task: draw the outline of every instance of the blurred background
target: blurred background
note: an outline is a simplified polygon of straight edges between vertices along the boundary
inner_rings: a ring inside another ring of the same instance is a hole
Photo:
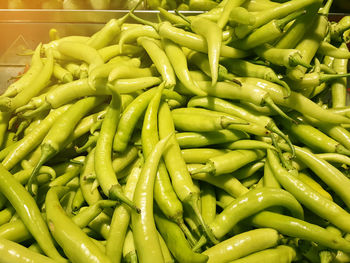
[[[138,0],[0,0],[0,9],[72,9],[86,9],[106,10],[127,9],[133,7]],[[143,0],[142,4],[139,7],[139,9],[155,9],[160,6],[166,9],[193,10],[204,10],[214,6],[221,0],[148,0]],[[350,0],[334,0],[331,11],[337,13],[343,13],[350,12]],[[273,1],[283,2],[283,0],[275,0]]]

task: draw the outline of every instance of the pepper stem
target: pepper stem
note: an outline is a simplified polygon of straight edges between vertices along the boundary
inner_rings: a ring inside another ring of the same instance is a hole
[[[182,14],[176,9],[174,10],[176,14],[186,22],[188,23],[188,26],[190,26],[191,22],[187,17]]]
[[[103,118],[98,120],[94,123],[92,125],[90,128],[90,134],[94,134],[95,132],[101,128],[104,116]]]
[[[280,160],[285,168],[289,171],[294,170],[294,169],[291,164],[287,161],[282,152],[277,142],[275,136],[274,138],[274,134],[270,134],[272,135],[270,136],[272,141],[272,143],[275,147]]]
[[[228,80],[233,82],[241,86],[242,86],[242,84],[238,79],[237,80],[235,75],[229,72],[228,71],[224,66],[219,64],[218,69],[218,74],[219,80]]]
[[[13,138],[14,141],[17,141],[17,139],[24,130],[28,127],[30,123],[29,120],[25,120],[23,121],[19,124],[17,129]]]
[[[350,156],[350,150],[349,150],[342,145],[340,144],[339,143],[336,147],[336,152],[342,154],[349,156]]]
[[[207,243],[207,238],[203,235],[202,235],[196,244],[192,247],[192,251],[197,252],[201,247]]]
[[[268,97],[268,96],[264,98],[264,103],[273,110],[277,113],[282,117],[288,120],[294,122],[292,123],[297,123],[297,122],[284,113],[273,101],[270,97]]]
[[[120,25],[124,23],[125,23],[126,19],[131,15],[129,14],[132,14],[141,3],[143,1],[139,0],[131,10],[125,15],[119,19],[118,20],[118,24],[120,24]]]
[[[266,129],[267,129],[275,133],[283,139],[284,139],[289,146],[291,150],[293,159],[295,156],[295,150],[293,145],[288,136],[283,133],[277,126],[273,121],[271,121],[267,124]]]
[[[326,82],[332,80],[344,77],[350,77],[350,73],[342,74],[328,74],[320,73],[319,78],[320,83]]]
[[[140,208],[136,207],[136,206],[130,199],[126,197],[120,184],[116,184],[112,186],[109,191],[109,197],[113,200],[119,200],[127,205],[132,209],[136,211],[139,214],[141,212]]]
[[[219,242],[214,235],[208,226],[205,222],[203,218],[199,209],[198,204],[199,196],[197,195],[194,195],[188,200],[187,201],[190,207],[193,209],[194,213],[198,220],[206,236],[213,245],[218,244]]]
[[[92,147],[97,144],[96,143],[98,139],[99,134],[98,132],[94,132],[92,136],[89,136],[88,140],[87,141],[84,145],[80,147],[76,146],[75,149],[77,153],[81,153],[88,149],[90,147]]]
[[[160,15],[164,16],[165,19],[174,25],[179,26],[183,26],[181,27],[188,26],[189,26],[187,21],[186,21],[177,15],[173,14],[169,12],[165,9],[161,7],[158,7],[159,13]]]
[[[200,173],[204,173],[211,174],[215,172],[215,168],[212,163],[207,163],[203,165],[202,165],[199,167],[191,171],[190,172],[191,176],[192,175]]]
[[[304,61],[299,53],[297,53],[292,55],[288,58],[288,62],[291,67],[294,67],[299,65],[304,67],[308,69],[312,68],[312,66],[308,63]]]
[[[46,110],[50,109],[50,104],[46,102],[45,101],[42,105],[35,109],[31,111],[28,111],[20,115],[24,118],[31,118]]]
[[[37,176],[41,167],[42,167],[45,162],[49,160],[52,156],[56,154],[56,151],[51,145],[47,144],[42,144],[41,147],[41,156],[38,162],[34,168],[28,180],[27,187],[30,194],[34,196],[35,194],[33,190],[33,184],[37,183],[36,182]]]
[[[291,90],[289,86],[286,82],[279,79],[275,80],[276,81],[274,82],[278,84],[285,88],[286,92],[287,92],[287,95],[283,98],[288,98],[290,95],[291,94]]]
[[[276,26],[281,30],[290,22],[299,17],[305,14],[306,14],[306,10],[304,10],[300,11],[294,12],[288,15],[281,19],[276,20]]]
[[[183,232],[188,239],[189,242],[191,246],[196,246],[194,245],[198,242],[197,241],[192,234],[184,222],[182,218],[180,218],[176,220],[176,222]]]
[[[22,106],[17,108],[14,112],[16,114],[20,112],[28,110],[32,110],[35,109],[35,105],[34,105],[29,102],[28,104]]]
[[[157,26],[158,24],[148,21],[137,16],[132,12],[131,12],[128,14],[138,22],[142,23],[142,24],[151,26],[156,30],[157,30]]]

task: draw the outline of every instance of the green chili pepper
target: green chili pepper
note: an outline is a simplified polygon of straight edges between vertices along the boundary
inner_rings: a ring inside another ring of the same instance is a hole
[[[292,13],[280,19],[275,19],[258,28],[247,36],[245,38],[234,41],[231,43],[234,47],[239,48],[244,50],[248,50],[254,48],[263,44],[271,42],[275,40],[279,37],[283,35],[283,29],[287,24],[300,16],[304,15],[306,11],[301,11]]]
[[[137,263],[138,261],[137,253],[136,252],[134,241],[133,234],[130,228],[129,228],[127,233],[125,237],[125,241],[123,245],[123,259],[128,263]]]
[[[159,26],[159,30],[158,32],[160,36],[171,40],[176,43],[180,45],[191,49],[199,52],[208,53],[208,47],[205,38],[201,36],[181,29],[174,27],[169,23],[164,22]],[[230,47],[226,45],[221,45],[220,52],[219,50],[220,56],[232,58],[242,58],[248,56],[249,52],[244,51]],[[220,39],[222,36],[220,33]]]
[[[325,134],[319,130],[305,122],[300,122],[297,124],[293,123],[283,120],[281,120],[282,125],[288,132],[290,134],[296,138],[301,142],[312,149],[322,152],[330,152],[334,153],[336,152],[348,155],[350,154],[350,151],[342,145]],[[291,116],[296,116],[296,114],[291,113],[290,117]],[[297,117],[298,121],[302,119]]]
[[[324,197],[314,190],[309,186],[302,182],[296,177],[290,173],[279,163],[279,159],[273,151],[267,149],[267,159],[270,165],[272,171],[274,175],[280,184],[286,189],[290,192],[304,205],[309,209],[318,215],[328,220],[339,228],[344,230],[348,228],[346,223],[349,216],[349,214],[339,206],[335,203]]]
[[[53,242],[50,235],[46,224],[35,201],[20,183],[14,179],[12,175],[1,165],[0,166],[1,173],[0,174],[1,178],[0,191],[9,201],[14,208],[29,231],[39,244],[40,246],[46,254],[59,262],[67,262],[59,254],[54,246]]]
[[[93,108],[102,103],[103,98],[95,97],[88,97],[81,100],[72,105],[65,113],[60,116],[59,120],[57,120],[48,132],[45,137],[41,143],[41,154],[40,159],[33,170],[30,178],[28,182],[28,189],[33,195],[32,189],[32,185],[35,181],[36,174],[38,170],[44,163],[50,159],[60,151],[62,150],[65,145],[67,145],[68,139],[71,135],[78,122],[87,113],[93,109]]]
[[[98,66],[103,64],[104,62],[102,58],[96,49],[86,44],[73,42],[70,42],[66,41],[68,42],[63,42],[59,44],[57,48],[59,52],[60,52],[64,55],[72,58],[86,62],[89,66],[87,67],[90,74],[92,70]]]
[[[257,162],[249,164],[244,167],[240,169],[239,169],[232,174],[235,178],[239,179],[239,180],[248,178],[256,174],[257,170],[258,171],[265,166],[265,160],[262,160]]]
[[[213,110],[227,113],[238,117],[249,122],[256,123],[261,126],[265,127],[268,130],[277,134],[282,138],[290,145],[291,149],[293,148],[291,143],[289,139],[277,126],[271,118],[261,114],[261,113],[243,108],[239,104],[231,102],[215,97],[205,96],[207,97],[192,97],[188,103],[188,107],[204,107]]]
[[[122,170],[134,161],[138,156],[139,151],[137,147],[129,145],[127,148],[123,153],[119,154],[116,155],[112,162],[113,168],[116,173]]]
[[[118,42],[120,49],[121,54],[123,50],[124,43],[132,43],[136,41],[138,37],[144,36],[152,38],[159,39],[160,38],[157,32],[152,26],[146,25],[138,25],[134,27],[127,30],[122,31],[120,35],[119,42]],[[159,9],[160,11],[160,6]]]
[[[192,79],[189,70],[188,70],[186,57],[180,46],[172,41],[167,39],[162,39],[162,44],[165,52],[170,61],[171,65],[172,65],[176,75],[178,78],[188,90],[196,95],[205,95],[205,92],[200,89],[197,85]]]
[[[119,66],[114,68],[110,73],[108,77],[108,82],[112,82],[118,79],[136,78],[147,77],[151,77],[154,75],[154,71],[150,68],[140,68],[131,66],[123,65],[119,65]]]
[[[206,234],[211,242],[215,243],[217,242],[213,236],[212,236],[203,219],[198,208],[199,190],[195,188],[191,177],[187,169],[186,164],[182,157],[180,148],[175,136],[170,139],[171,144],[164,154],[163,157],[170,176],[172,180],[173,187],[175,192],[178,196],[181,201],[187,203],[193,210],[196,216],[200,222]],[[175,130],[170,110],[167,104],[163,103],[161,107],[160,107],[158,119],[159,133],[160,138],[164,138],[170,134],[173,134]]]
[[[10,118],[11,114],[6,112],[1,112],[0,115],[0,148],[2,149],[6,147],[4,147],[5,139],[5,135],[8,128],[8,122]]]
[[[93,180],[89,179],[88,177],[95,176],[94,161],[95,148],[90,151],[85,160],[85,161],[84,165],[80,174],[80,187],[82,191],[84,198],[89,205],[92,205],[102,198],[98,190],[99,189],[94,189],[92,188]]]
[[[163,215],[159,209],[155,209],[154,217],[157,227],[165,241],[171,252],[174,255],[175,259],[181,262],[207,262],[208,257],[202,254],[194,253],[191,249],[191,247],[181,229],[174,223],[169,220]]]
[[[21,245],[3,238],[0,238],[0,256],[3,262],[6,263],[51,263],[58,262],[55,260],[45,256],[38,253],[36,253]]]
[[[99,49],[104,47],[111,43],[114,38],[119,34],[121,30],[121,26],[129,16],[129,13],[120,18],[121,19],[111,19],[104,25],[105,26],[93,35],[91,37],[87,42],[88,45],[96,49]],[[138,5],[135,5],[132,10],[136,9]]]
[[[196,33],[200,35],[205,38],[207,44],[208,50],[208,55],[211,73],[212,79],[212,87],[216,84],[218,76],[218,67],[220,55],[222,39],[222,31],[220,27],[215,23],[205,18],[197,16],[191,20],[191,29]]]
[[[288,216],[268,211],[264,211],[252,216],[251,221],[256,227],[270,227],[276,229],[280,233],[287,236],[300,238],[300,239],[312,241],[329,248],[342,250],[343,251],[349,251],[350,246],[350,242],[346,240],[337,234],[331,233],[326,229],[314,224],[312,224],[302,220]]]
[[[189,25],[188,21],[186,21],[181,17],[175,14],[171,13],[163,8],[161,7],[157,7],[157,10],[159,10],[160,14],[167,20],[173,24],[181,25],[185,26],[189,26]]]
[[[15,209],[9,204],[7,204],[6,208],[3,208],[0,212],[0,226],[10,221],[11,218],[15,212]]]
[[[305,170],[303,171],[299,171],[298,175],[298,179],[307,184],[322,195],[326,198],[330,200],[333,200],[332,196],[325,190],[323,188],[318,182],[313,179],[309,173]]]
[[[217,201],[217,205],[221,207],[223,209],[229,205],[235,198],[230,195],[225,191],[219,188],[216,188],[215,190]]]
[[[318,0],[305,0],[307,1],[299,0],[292,0],[268,9],[257,13],[256,16],[256,21],[253,26],[247,25],[240,25],[235,28],[235,33],[238,38],[242,38],[246,36],[255,29],[263,25],[276,18],[280,18],[298,10],[300,10],[314,3],[322,2]]]
[[[99,137],[97,141],[95,153],[95,167],[97,179],[105,195],[113,199],[117,199],[134,209],[137,209],[130,199],[125,196],[116,176],[113,169],[112,160],[112,146],[114,135],[116,131],[120,116],[121,103],[121,99],[119,93],[115,89],[111,88],[110,90],[112,94],[112,99],[107,110],[106,115],[103,121],[101,128]]]
[[[155,260],[158,262],[164,262],[153,217],[153,189],[159,161],[167,146],[170,137],[175,135],[172,134],[159,141],[146,159],[137,184],[135,190],[134,199],[135,205],[140,208],[140,215],[132,211],[132,226],[136,249],[139,257],[141,261]]]
[[[221,112],[198,108],[179,108],[172,110],[172,115],[176,129],[178,130],[187,131],[205,132],[226,129],[233,129],[242,131],[257,135],[265,136],[269,131],[263,127],[254,123],[249,123],[242,119],[233,115]]]
[[[252,78],[238,78],[244,85],[244,81],[245,82],[257,85],[266,91],[273,100],[277,104],[288,107],[297,111],[305,115],[312,117],[321,121],[332,123],[348,123],[349,120],[337,114],[331,114],[326,110],[325,110],[301,94],[292,91],[290,96],[282,99],[282,92],[281,87],[273,83],[264,80],[260,80]]]
[[[183,221],[183,208],[174,191],[169,178],[164,162],[160,160],[154,187],[154,197],[159,207],[166,216],[178,224],[189,239],[192,245],[194,243],[194,239],[185,225]],[[141,137],[143,152],[146,158],[159,140],[157,135],[158,131],[158,110],[164,86],[162,83],[157,89],[157,93],[150,102],[147,108],[144,119],[143,124]]]
[[[234,8],[237,7],[241,6],[245,1],[241,0],[236,0],[232,1],[233,0],[229,1],[226,1],[228,2],[224,5],[222,13],[220,17],[217,22],[217,23],[220,28],[224,28],[226,25],[229,19],[231,13]]]
[[[270,68],[266,66],[254,64],[244,60],[238,59],[232,59],[228,60],[225,60],[222,64],[226,65],[229,70],[233,73],[243,77],[255,77],[265,79],[272,82],[276,83],[286,88],[287,94],[285,95],[289,96],[290,92],[290,88],[287,83],[279,79],[279,78],[275,72]]]
[[[53,73],[52,73],[54,77],[58,79],[60,81],[64,83],[71,82],[73,80],[73,76],[69,71],[62,67],[61,66],[60,64],[56,63],[54,63],[53,69]]]
[[[284,263],[288,263],[293,261],[296,257],[296,253],[295,249],[289,246],[284,245],[280,245],[275,248],[266,249],[249,255],[233,261],[230,262],[233,263],[243,263],[264,262],[269,262]]]
[[[43,67],[43,64],[40,55],[42,44],[39,44],[36,48],[32,57],[31,62],[30,68],[26,72],[24,75],[22,75],[20,79],[10,85],[4,92],[1,96],[2,97],[11,97],[15,96],[24,89],[30,85],[39,74]]]
[[[173,87],[176,83],[176,79],[173,67],[163,49],[159,46],[158,46],[156,42],[150,38],[144,37],[139,37],[137,40],[138,44],[142,46],[146,51],[151,58],[157,69],[160,73],[164,81],[166,81],[166,87]]]
[[[259,11],[263,11],[273,7],[280,6],[280,3],[278,2],[268,1],[270,0],[265,1],[255,0],[250,0],[252,1],[247,1],[242,5],[250,11],[252,12]]]
[[[235,224],[241,220],[264,209],[268,207],[275,206],[282,206],[288,208],[292,215],[298,218],[303,218],[303,211],[302,207],[294,197],[288,192],[284,190],[275,188],[262,188],[258,189],[254,189],[239,197],[238,197],[231,203],[219,214],[215,218],[209,225],[210,229],[217,238],[221,238],[230,231]]]
[[[237,197],[242,195],[248,192],[250,190],[244,186],[243,186],[239,180],[230,174],[227,174],[218,176],[214,176],[207,173],[198,173],[196,174],[191,174],[192,178],[200,181],[204,181],[215,186],[224,190],[228,193],[234,197]],[[188,171],[190,172],[201,167],[197,164],[188,164],[187,167]]]
[[[210,10],[218,5],[217,4],[215,1],[211,0],[203,0],[205,1],[199,0],[190,0],[189,2],[189,6],[190,10],[195,10],[206,11]]]
[[[9,170],[13,168],[18,162],[32,150],[40,143],[40,138],[37,142],[37,136],[42,139],[50,128],[53,123],[70,105],[66,105],[60,110],[50,113],[40,127],[33,133],[26,136],[19,141],[7,147],[1,151],[1,155],[3,160],[2,164]]]
[[[31,233],[30,233],[25,225],[21,219],[17,219],[17,220],[6,223],[1,226],[0,227],[0,237],[18,243],[30,240],[32,237]]]
[[[275,65],[283,66],[289,69],[290,68],[299,67],[303,70],[306,69],[311,68],[311,66],[306,59],[304,59],[303,55],[299,50],[295,49],[286,49],[273,47],[268,44],[264,44],[264,45],[259,46],[254,49],[257,55],[271,63]]]
[[[130,222],[130,210],[127,206],[122,204],[115,209],[113,214],[112,219],[110,226],[110,230],[108,235],[106,247],[106,254],[108,255],[112,262],[119,262],[122,255],[123,243],[127,242],[127,229]],[[127,197],[132,200],[133,198],[135,189],[142,169],[143,160],[141,157],[136,163],[133,167],[128,177],[126,185],[124,189]]]
[[[342,48],[342,49],[336,47],[330,43],[325,41],[322,41],[319,48],[317,52],[322,55],[329,56],[334,58],[347,59],[350,57],[350,52],[346,49]]]
[[[316,157],[315,155],[308,151],[303,149],[300,147],[296,147],[296,157],[300,160],[305,164],[330,187],[340,196],[341,196],[344,202],[349,206],[348,201],[349,197],[347,196],[349,195],[346,189],[349,182],[348,178],[341,172],[336,168],[330,164],[328,162]]]
[[[98,52],[101,57],[104,63],[108,61],[114,57],[120,55],[126,55],[135,56],[139,55],[143,53],[143,49],[141,47],[133,45],[125,44],[123,46],[122,54],[120,51],[120,47],[117,43],[116,45],[110,45],[105,47],[98,50]]]
[[[272,247],[276,246],[279,240],[279,235],[277,231],[270,228],[261,228],[259,229],[251,230],[234,236],[223,241],[216,245],[211,247],[203,252],[202,254],[207,255],[209,258],[208,263],[230,262],[231,261],[248,255],[252,253]]]
[[[0,99],[0,103],[1,107],[4,111],[9,111],[11,112],[24,105],[29,102],[32,97],[36,96],[39,92],[45,88],[47,84],[51,77],[53,70],[53,56],[50,48],[47,52],[47,60],[44,65],[43,68],[38,70],[39,72],[34,79],[30,79],[30,83],[26,83],[31,86],[29,88],[25,88],[14,97],[13,98],[3,97]]]
[[[244,132],[236,130],[227,130],[223,129],[225,130],[221,130],[210,132],[182,132],[176,133],[176,138],[178,143],[181,148],[188,148],[201,147],[218,144],[231,142],[236,141],[241,139],[245,139],[250,138],[248,134]]]
[[[102,252],[91,240],[68,216],[63,210],[59,201],[59,199],[67,190],[64,186],[51,187],[46,196],[45,202],[48,226],[53,236],[57,242],[62,248],[66,256],[73,262],[110,262],[108,258]]]
[[[331,39],[337,41],[340,39],[342,34],[350,28],[350,17],[348,16],[343,16],[338,22],[334,24],[331,24],[330,29]]]
[[[332,90],[332,107],[335,108],[344,107],[346,104],[346,96],[347,92],[346,90],[347,82],[346,78],[342,78],[332,84],[331,88]],[[343,74],[347,73],[347,69],[348,59],[344,58],[340,58],[338,59],[334,59],[333,65],[333,69],[339,74]],[[348,52],[347,44],[343,43],[342,43],[339,48],[338,50]]]
[[[328,21],[326,17],[322,14],[318,14],[318,15],[313,22],[312,26],[309,29],[305,34],[305,38],[299,42],[295,49],[300,51],[301,54],[306,63],[310,62],[314,56],[321,42],[325,36],[328,28]],[[287,71],[287,76],[292,79],[297,80],[301,79],[304,75],[307,69],[302,67],[298,66],[293,69]],[[322,12],[323,14],[327,14],[330,7],[331,2],[327,2],[327,3]]]
[[[119,152],[123,152],[126,148],[136,124],[139,119],[146,109],[149,102],[154,95],[157,89],[150,89],[143,93],[138,96],[133,102],[128,105],[121,115],[120,120],[113,143],[113,150]],[[175,92],[168,90],[163,91],[165,97],[177,100],[181,102],[185,99],[182,96]]]
[[[305,8],[306,12],[306,14],[296,19],[293,23],[282,36],[277,42],[274,46],[275,48],[284,49],[290,49],[295,48],[299,41],[303,38],[306,31],[311,25],[315,15],[316,15],[318,10],[321,5],[320,1],[313,4],[312,4]]]
[[[198,82],[201,88],[206,91],[209,95],[221,98],[232,99],[246,100],[253,103],[253,104],[261,106],[265,104],[272,108],[279,114],[285,118],[290,119],[278,106],[274,103],[272,93],[271,94],[261,88],[266,88],[261,85],[251,85],[246,82],[245,85],[239,86],[235,83],[223,82],[218,82],[215,89],[211,89],[208,82],[200,81],[202,82]],[[253,78],[244,78],[247,79],[255,79]],[[256,82],[260,82],[256,78]],[[242,77],[238,79],[243,80]],[[291,97],[289,96],[287,99]],[[256,83],[254,84],[260,84]]]
[[[204,221],[208,224],[209,224],[215,219],[216,213],[216,201],[215,190],[213,186],[203,181],[200,185],[201,189],[201,195],[200,199],[201,203],[201,211]]]
[[[185,149],[181,150],[182,155],[186,163],[205,163],[209,158],[221,155],[227,152],[227,150],[225,149],[204,148],[203,148],[192,148],[188,149]]]
[[[224,154],[210,158],[204,165],[195,170],[191,171],[191,174],[203,173],[207,173],[211,175],[217,176],[234,172],[235,171],[249,163],[260,159],[264,157],[265,153],[260,150],[234,150]]]

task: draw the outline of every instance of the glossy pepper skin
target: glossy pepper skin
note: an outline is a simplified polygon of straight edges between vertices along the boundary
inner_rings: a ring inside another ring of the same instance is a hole
[[[57,242],[62,248],[65,254],[74,263],[84,262],[89,263],[110,263],[109,259],[97,246],[81,229],[80,227],[73,222],[65,212],[59,202],[59,197],[62,197],[64,193],[68,190],[67,187],[61,186],[51,187],[46,196],[45,202],[48,225],[53,236]]]
[[[39,244],[45,253],[54,259],[58,262],[66,262],[66,260],[62,258],[54,246],[54,244],[49,232],[48,228],[34,199],[24,187],[17,181],[13,177],[1,164],[0,166],[0,191],[7,199],[15,209],[25,225],[29,231]]]
[[[209,257],[208,263],[212,263],[229,262],[257,251],[265,249],[274,246],[278,243],[279,239],[279,235],[277,231],[270,228],[261,228],[242,233],[230,238],[225,240],[214,246],[202,252]]]
[[[336,226],[343,230],[347,232],[350,231],[348,223],[350,219],[350,214],[334,202],[324,197],[316,191],[309,186],[302,182],[295,176],[290,173],[282,166],[276,153],[271,150],[267,150],[267,161],[268,161],[272,171],[278,182],[288,191],[294,195],[297,200],[319,216],[328,220]]]
[[[6,263],[54,263],[58,261],[55,261],[55,260],[45,256],[38,253],[36,253],[21,245],[15,242],[13,242],[3,238],[0,238],[0,254],[1,262]]]
[[[324,246],[346,252],[350,250],[350,242],[335,233],[331,232],[326,229],[314,224],[309,223],[303,220],[280,214],[268,211],[262,211],[255,215],[250,219],[253,225],[257,227],[270,227],[276,230],[282,234],[290,237],[294,237],[315,242]]]
[[[298,202],[291,194],[284,190],[275,188],[270,188],[265,187],[258,189],[254,189],[239,197],[222,211],[209,225],[210,228],[216,238],[220,239],[232,229],[237,222],[251,215],[268,207],[275,206],[277,205],[286,207],[295,217],[299,218],[303,218],[303,208]]]

